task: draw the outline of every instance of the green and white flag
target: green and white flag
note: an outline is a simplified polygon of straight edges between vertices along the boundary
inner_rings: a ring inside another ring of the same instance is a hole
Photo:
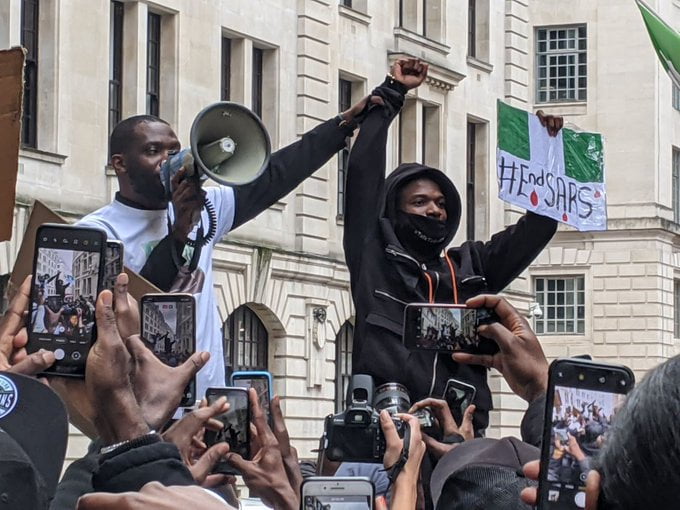
[[[606,203],[603,140],[600,134],[574,131],[566,128],[561,129],[556,137],[550,137],[537,116],[498,101],[498,128],[497,173],[500,199],[523,208],[568,224],[582,231],[606,230]]]
[[[636,0],[649,34],[651,40],[662,65],[669,75],[676,87],[680,88],[680,34],[663,21],[663,20],[642,1]]]

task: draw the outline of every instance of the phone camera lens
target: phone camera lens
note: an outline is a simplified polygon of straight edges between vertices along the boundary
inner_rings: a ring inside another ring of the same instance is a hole
[[[62,241],[63,244],[68,244],[68,240],[65,238],[63,238]]]
[[[563,372],[558,372],[558,376],[559,378],[563,378]]]
[[[603,376],[598,379],[601,384],[604,384],[606,382],[606,378]]]
[[[578,380],[580,381],[584,381],[585,379],[585,374],[581,373],[578,376]]]
[[[625,387],[627,383],[626,382],[625,380],[621,380],[620,383],[621,386]]]
[[[89,241],[88,240],[85,240],[84,239],[83,244],[87,246],[89,243]]]

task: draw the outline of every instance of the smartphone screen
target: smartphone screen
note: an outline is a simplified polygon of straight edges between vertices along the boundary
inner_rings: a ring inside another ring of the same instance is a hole
[[[324,477],[311,477],[303,482],[302,491],[303,510],[369,510],[373,509],[374,488],[370,480],[357,477],[331,479]]]
[[[230,377],[232,386],[248,389],[253,387],[257,392],[259,403],[265,414],[268,421],[271,419],[270,407],[271,391],[271,376],[269,373],[257,372],[236,372]]]
[[[465,411],[469,405],[473,403],[476,392],[476,388],[468,383],[451,378],[447,382],[444,392],[443,397],[454,414],[454,418],[460,422]]]
[[[85,361],[92,343],[96,339],[95,304],[103,279],[103,262],[106,234],[96,229],[65,226],[45,226],[39,228],[36,235],[36,249],[34,257],[30,310],[27,320],[28,340],[27,351],[31,353],[43,349],[54,351],[56,364],[45,372],[52,374],[83,377],[85,372]]]
[[[148,348],[164,363],[172,367],[176,367],[187,361],[195,351],[195,301],[192,295],[186,294],[148,294],[142,297],[141,305],[142,325],[141,335]],[[186,386],[180,406],[193,406],[196,400],[196,383],[195,378]]]
[[[605,443],[610,429],[618,411],[624,402],[625,396],[633,387],[634,381],[632,373],[627,368],[573,360],[558,360],[551,365],[542,455],[539,509],[568,510],[585,508],[585,481],[595,459]]]
[[[224,424],[222,430],[218,432],[206,430],[204,439],[208,447],[220,442],[228,442],[231,452],[237,453],[246,460],[250,460],[250,410],[247,389],[234,387],[230,388],[209,388],[206,393],[206,398],[209,406],[221,397],[226,397],[230,407],[228,411],[215,417]],[[234,474],[235,470],[228,464],[221,462],[214,467],[214,472],[221,473]]]
[[[498,351],[498,347],[492,340],[482,337],[477,333],[478,317],[478,310],[461,306],[444,306],[409,304],[405,309],[404,332],[404,343],[410,350],[422,350],[438,352],[456,352],[493,353]]]
[[[106,241],[105,258],[105,271],[103,288],[113,290],[116,282],[117,276],[123,272],[123,265],[124,251],[122,242],[118,241]]]

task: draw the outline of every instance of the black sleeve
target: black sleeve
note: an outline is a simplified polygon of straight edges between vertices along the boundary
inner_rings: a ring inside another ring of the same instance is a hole
[[[480,253],[489,291],[495,293],[501,291],[527,268],[549,242],[557,230],[557,222],[553,219],[530,212],[527,212],[517,223],[496,234],[487,243],[476,243]]]
[[[89,449],[89,453],[86,456],[71,463],[64,473],[58,485],[54,497],[50,503],[49,510],[72,510],[76,508],[78,499],[83,495],[93,492],[92,478],[99,465],[99,452],[100,444],[97,440]],[[91,447],[95,444],[95,448]]]
[[[529,405],[522,420],[520,428],[522,440],[527,443],[537,447],[541,448],[543,432],[544,416],[546,401],[546,397],[540,397]]]
[[[346,138],[352,135],[353,128],[339,125],[340,120],[336,117],[321,124],[305,134],[297,141],[271,154],[268,167],[255,181],[241,186],[234,187],[235,203],[235,214],[232,230],[255,217],[292,191],[304,180],[326,163],[330,158],[344,147]]]
[[[352,281],[356,281],[355,275],[360,272],[362,248],[367,235],[378,220],[379,208],[379,199],[382,195],[385,180],[387,135],[390,124],[403,105],[406,89],[403,85],[388,78],[384,83],[372,92],[372,96],[380,96],[383,100],[384,106],[372,105],[362,122],[359,133],[350,153],[348,167],[345,198],[344,233],[343,241],[346,261],[350,271]]]
[[[179,451],[175,445],[167,442],[158,441],[153,443],[126,449],[119,453],[115,452],[101,456],[99,468],[93,477],[93,486],[95,491],[118,493],[130,491],[138,491],[147,483],[155,481],[167,486],[176,485],[195,485],[195,481],[182,460]]]
[[[180,266],[186,262],[182,255],[184,244],[174,239],[170,233],[155,246],[139,274],[164,292],[168,292],[176,278]],[[177,263],[176,263],[172,252],[173,244],[177,258]]]

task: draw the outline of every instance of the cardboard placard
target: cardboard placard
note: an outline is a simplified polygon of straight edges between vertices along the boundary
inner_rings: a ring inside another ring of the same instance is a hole
[[[14,209],[18,168],[22,111],[23,89],[23,71],[25,56],[23,48],[16,48],[0,50],[0,103],[0,242],[11,239],[14,214]]]
[[[16,289],[32,271],[33,259],[35,244],[36,233],[39,226],[46,223],[61,224],[68,224],[69,222],[64,218],[39,201],[35,201],[24,237],[18,253],[16,261],[10,279],[10,289]],[[129,277],[128,291],[135,299],[139,301],[143,295],[150,293],[159,293],[162,291],[140,275],[124,266],[124,271]]]

